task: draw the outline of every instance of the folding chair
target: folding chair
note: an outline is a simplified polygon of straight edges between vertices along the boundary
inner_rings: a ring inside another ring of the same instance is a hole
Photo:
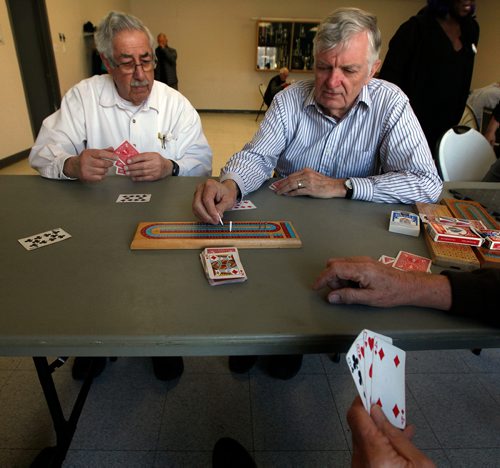
[[[262,102],[259,110],[256,117],[255,121],[257,122],[258,119],[260,114],[265,112],[266,109],[267,111],[267,106],[264,100],[265,86],[263,83],[260,83],[258,88],[262,99]]]

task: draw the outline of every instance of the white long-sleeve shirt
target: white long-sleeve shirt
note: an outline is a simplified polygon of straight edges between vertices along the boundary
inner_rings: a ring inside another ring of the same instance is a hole
[[[290,86],[276,95],[259,129],[251,141],[230,159],[221,172],[221,181],[232,179],[237,183],[243,196],[259,188],[275,171],[282,178],[305,168],[310,168],[329,177],[340,179],[350,178],[353,186],[353,199],[390,203],[436,202],[441,192],[442,184],[423,132],[406,96],[396,85],[373,78],[362,90],[349,112],[339,121],[324,114],[314,100],[314,81],[302,81]]]
[[[179,176],[207,176],[211,174],[212,162],[212,153],[203,131],[199,115],[186,98],[178,92],[159,82],[154,82],[150,95],[142,106],[136,107],[119,97],[111,75],[101,75],[85,79],[70,89],[64,97],[59,110],[45,119],[29,157],[30,164],[44,177],[55,179],[66,179],[63,170],[65,160],[72,156],[79,155],[85,148],[96,149],[117,148],[124,140],[128,140],[140,152],[157,152],[167,159],[175,160],[179,166]],[[115,172],[112,166],[109,173]]]

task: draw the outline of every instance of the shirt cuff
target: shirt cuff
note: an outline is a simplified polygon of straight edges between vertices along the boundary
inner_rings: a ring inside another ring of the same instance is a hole
[[[244,191],[244,183],[242,178],[236,173],[227,173],[223,175],[219,179],[222,184],[225,180],[233,180],[236,184],[238,188],[240,193],[238,197],[237,198],[237,202],[239,202],[243,199],[246,194]]]
[[[373,185],[370,179],[366,178],[354,178],[350,177],[353,187],[353,194],[352,199],[370,201],[373,199]]]

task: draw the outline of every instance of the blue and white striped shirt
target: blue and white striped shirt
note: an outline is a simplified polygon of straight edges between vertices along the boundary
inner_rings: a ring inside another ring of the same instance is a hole
[[[251,141],[245,145],[241,151],[233,155],[221,171],[221,180],[232,179],[238,184],[243,196],[257,189],[272,176],[273,170],[282,178],[307,167],[327,176],[337,179],[351,178],[353,186],[353,199],[390,203],[436,202],[441,192],[442,182],[438,174],[423,132],[405,94],[396,85],[373,78],[361,91],[352,108],[340,121],[325,115],[314,100],[314,81],[302,81],[290,86],[276,95],[259,128]]]

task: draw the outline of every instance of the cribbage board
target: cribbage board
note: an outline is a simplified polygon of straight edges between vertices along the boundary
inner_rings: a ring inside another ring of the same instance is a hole
[[[449,209],[454,217],[468,219],[476,219],[482,221],[488,229],[499,229],[498,223],[486,211],[479,203],[472,201],[460,200],[449,198],[447,198],[442,201]],[[500,268],[500,251],[480,247],[482,248],[474,248],[473,250],[479,261],[482,267],[491,267]]]
[[[456,268],[465,271],[470,271],[479,268],[480,264],[473,251],[472,247],[466,245],[462,245],[447,243],[433,241],[425,228],[424,231],[424,237],[432,262],[439,266],[447,268]],[[453,216],[447,207],[443,205],[416,202],[416,206],[419,213],[428,215],[449,217]]]
[[[216,246],[233,246],[239,248],[300,248],[302,243],[291,222],[287,221],[232,221],[232,232],[229,231],[229,221],[222,225],[215,225],[196,222],[140,222],[130,247],[132,250],[163,249],[195,249]]]

